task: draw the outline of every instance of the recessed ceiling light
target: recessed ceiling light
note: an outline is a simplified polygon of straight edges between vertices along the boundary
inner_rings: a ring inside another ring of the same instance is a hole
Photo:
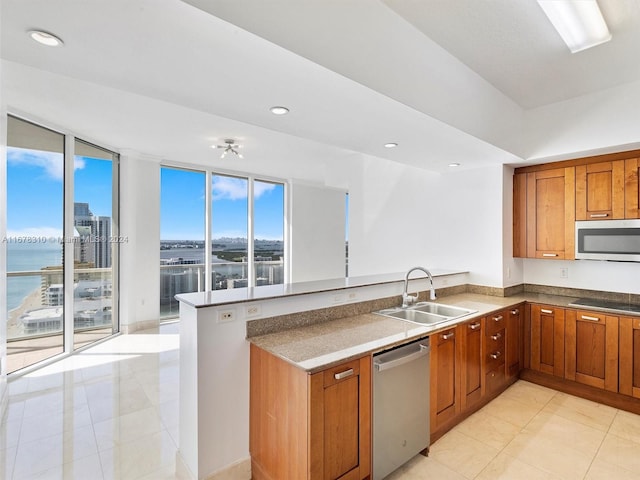
[[[462,164],[455,162],[453,163],[451,163],[447,166],[452,167],[458,167]]]
[[[32,30],[27,33],[35,41],[43,45],[50,46],[54,47],[63,45],[63,41],[57,36],[47,32],[39,30]]]
[[[273,113],[275,115],[286,115],[288,112],[289,114],[289,109],[287,107],[279,106],[274,106],[270,108],[271,113]]]
[[[384,144],[385,149],[386,148],[394,148],[398,146],[398,143],[392,142]]]

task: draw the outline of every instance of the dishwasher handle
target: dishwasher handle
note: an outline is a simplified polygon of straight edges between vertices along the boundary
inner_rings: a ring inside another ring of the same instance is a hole
[[[374,357],[374,366],[377,371],[382,371],[391,369],[405,364],[413,361],[426,355],[429,355],[430,347],[427,345],[420,344],[418,350],[401,357],[386,361]]]

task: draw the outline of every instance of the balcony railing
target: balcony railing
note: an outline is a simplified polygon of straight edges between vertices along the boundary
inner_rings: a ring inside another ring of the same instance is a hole
[[[205,266],[202,262],[198,264],[173,264],[160,266],[160,303],[161,319],[173,318],[179,314],[179,304],[174,295],[182,293],[203,292],[205,284]],[[239,288],[248,286],[248,262],[217,262],[212,264],[212,284],[213,290],[220,290],[232,288]],[[257,285],[267,285],[280,284],[284,282],[284,267],[282,261],[255,261]]]

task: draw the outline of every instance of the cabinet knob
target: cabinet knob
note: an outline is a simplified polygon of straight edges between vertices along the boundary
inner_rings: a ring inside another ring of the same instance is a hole
[[[493,317],[493,320],[496,322],[498,322],[502,320],[503,318],[502,314],[497,316]]]
[[[553,314],[553,310],[545,309],[540,309],[541,313],[548,314],[552,315]]]
[[[502,336],[501,333],[497,333],[493,335],[491,335],[491,339],[495,340],[499,340]]]
[[[443,340],[447,340],[454,337],[454,332],[449,332],[441,335]]]
[[[477,322],[470,324],[469,327],[471,330],[475,330],[479,328],[482,325],[478,322]]]
[[[600,320],[600,318],[591,316],[583,315],[581,315],[581,319],[584,320],[599,322]]]
[[[556,257],[559,255],[555,253],[543,253],[542,256],[545,257]]]
[[[499,358],[502,354],[500,351],[496,351],[498,352],[492,353],[489,356],[494,360]]]
[[[590,218],[604,218],[608,217],[609,214],[607,213],[601,213],[599,214],[590,214]]]
[[[518,315],[519,313],[519,309],[513,309],[512,311],[511,309],[511,314],[514,315]]]

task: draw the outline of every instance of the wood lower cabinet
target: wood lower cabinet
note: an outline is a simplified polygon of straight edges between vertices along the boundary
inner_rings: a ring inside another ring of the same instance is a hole
[[[434,432],[445,426],[455,418],[461,409],[461,377],[460,372],[461,358],[460,343],[458,338],[459,328],[455,327],[431,336],[430,376],[430,429]]]
[[[618,328],[619,318],[599,312],[576,310],[566,310],[565,319],[565,378],[581,383],[613,392],[618,392],[618,357],[619,343]]]
[[[619,320],[619,392],[625,395],[631,396],[640,399],[640,317],[621,317]]]
[[[507,311],[506,338],[506,356],[505,360],[506,364],[506,374],[507,378],[512,379],[517,378],[523,366],[523,331],[524,303],[515,307],[511,308]]]
[[[565,313],[564,309],[552,306],[537,304],[532,304],[530,316],[530,350],[531,354],[530,367],[533,371],[538,371],[560,377],[564,377],[564,369]]]
[[[371,473],[371,356],[365,356],[311,375],[251,344],[250,363],[250,446],[253,479],[284,480],[360,480],[368,478]]]
[[[461,346],[462,352],[461,377],[462,396],[461,409],[467,408],[475,404],[481,400],[483,392],[484,381],[483,380],[483,354],[482,350],[484,330],[484,319],[477,319],[466,323],[458,327],[461,337],[462,344]]]
[[[504,385],[505,379],[506,339],[507,311],[500,311],[486,317],[484,352],[485,386],[485,394],[490,394],[494,393]]]

